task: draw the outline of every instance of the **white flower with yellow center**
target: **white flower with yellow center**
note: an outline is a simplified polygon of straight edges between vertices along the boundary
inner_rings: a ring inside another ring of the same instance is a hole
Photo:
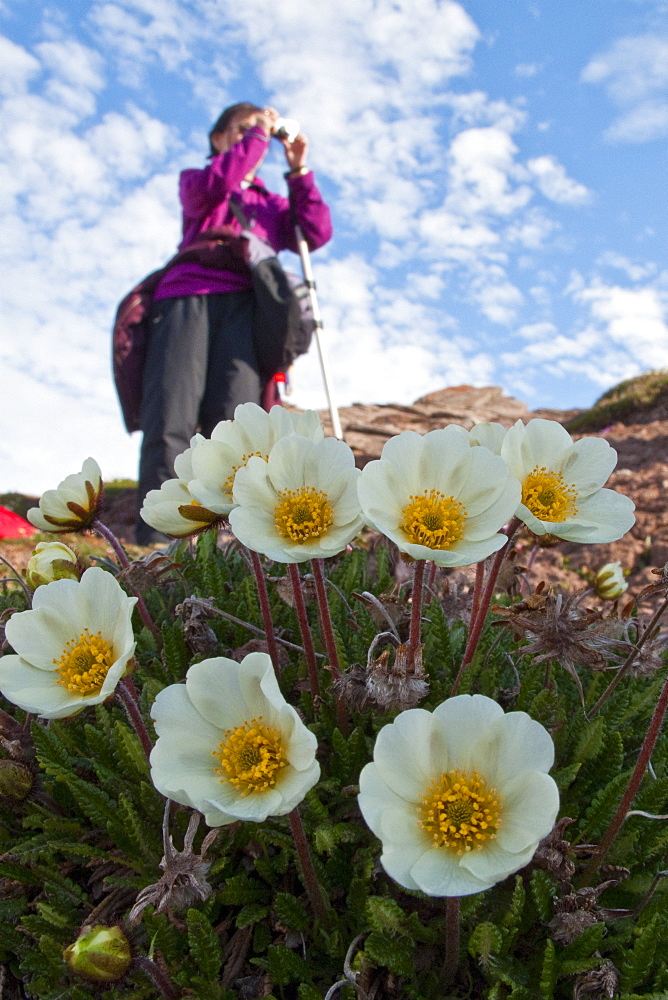
[[[0,692],[10,701],[26,711],[47,718],[63,718],[77,713],[87,706],[99,704],[112,695],[118,682],[128,671],[135,647],[131,621],[132,610],[137,598],[127,596],[113,575],[96,566],[85,571],[80,582],[64,579],[41,586],[35,592],[32,610],[13,614],[6,626],[6,638],[17,654],[0,657]]]
[[[27,519],[41,531],[54,533],[79,531],[89,526],[97,517],[102,500],[102,491],[103,487],[100,468],[94,458],[89,458],[84,461],[81,472],[66,477],[55,490],[46,490],[39,501],[39,507],[28,510]]]
[[[362,769],[358,802],[365,821],[382,843],[381,863],[389,875],[402,886],[434,896],[463,896],[485,890],[529,863],[541,839],[552,830],[560,804],[556,782],[547,774],[554,761],[554,745],[546,729],[523,712],[504,713],[497,703],[483,695],[461,695],[445,701],[432,712],[421,709],[407,710],[378,732],[373,761]]]
[[[189,483],[190,493],[204,506],[221,515],[227,515],[234,507],[233,488],[236,472],[247,464],[251,457],[260,457],[266,461],[274,445],[282,438],[296,434],[315,442],[323,439],[324,431],[318,415],[313,411],[293,413],[278,405],[267,412],[253,402],[236,406],[234,419],[220,422],[214,429],[210,440],[203,441],[192,455],[193,481]]]
[[[522,496],[516,514],[535,535],[549,534],[572,542],[589,543],[604,543],[620,539],[635,523],[634,504],[629,498],[612,490],[602,488],[616,465],[618,455],[604,438],[586,437],[574,442],[569,433],[556,421],[533,419],[525,425],[520,420],[507,431],[502,443],[501,454],[511,473],[521,482]]]
[[[40,542],[36,546],[29,560],[26,570],[26,581],[29,587],[34,590],[40,586],[45,585],[58,579],[79,579],[76,553],[62,542]]]
[[[297,563],[316,558],[327,558],[340,553],[364,525],[357,494],[358,471],[354,465],[354,456],[347,444],[332,437],[317,442],[294,435],[280,440],[274,445],[267,461],[252,457],[245,467],[238,471],[234,483],[234,500],[237,505],[229,515],[230,527],[237,538],[249,548],[279,562]]]
[[[419,560],[432,560],[439,566],[465,566],[480,561],[506,544],[507,536],[497,533],[512,516],[520,499],[519,483],[510,476],[503,460],[483,447],[471,447],[467,433],[460,427],[452,425],[423,435],[408,431],[390,439],[384,446],[380,459],[366,465],[361,473],[358,489],[362,509],[368,523],[394,541],[400,550]]]
[[[159,490],[151,490],[146,496],[140,512],[142,519],[152,527],[165,534],[176,537],[185,537],[202,531],[221,520],[220,515],[204,506],[191,493],[188,485],[193,478],[192,457],[194,452],[205,440],[202,435],[196,434],[191,440],[191,446],[175,459],[174,465],[176,477],[163,483]]]
[[[188,669],[185,684],[170,685],[158,694],[151,712],[158,738],[150,757],[152,781],[159,792],[166,797],[202,812],[208,825],[214,827],[244,819],[262,823],[267,817],[289,814],[317,782],[321,771],[315,757],[317,741],[282,695],[268,654],[251,652],[240,663],[223,657],[202,660]]]

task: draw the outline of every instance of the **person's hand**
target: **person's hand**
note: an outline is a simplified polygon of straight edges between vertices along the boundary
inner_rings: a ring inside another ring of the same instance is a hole
[[[272,107],[268,106],[254,116],[252,124],[261,127],[267,136],[272,134],[275,123],[280,116],[277,110]]]
[[[308,149],[308,139],[302,132],[296,136],[292,142],[287,139],[280,140],[284,146],[287,164],[292,172],[306,166],[306,162]]]

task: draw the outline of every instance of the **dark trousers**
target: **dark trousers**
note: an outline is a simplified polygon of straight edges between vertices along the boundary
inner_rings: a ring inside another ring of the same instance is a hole
[[[174,459],[189,446],[191,437],[198,430],[208,437],[218,421],[232,418],[237,404],[251,401],[260,404],[262,387],[252,335],[252,317],[253,301],[251,292],[231,292],[223,294],[200,295],[160,300],[154,303],[145,370],[140,420],[143,436],[140,458],[138,500],[140,508],[147,491],[160,488],[163,482],[174,476]],[[163,536],[137,517],[137,543],[144,544],[164,540]]]

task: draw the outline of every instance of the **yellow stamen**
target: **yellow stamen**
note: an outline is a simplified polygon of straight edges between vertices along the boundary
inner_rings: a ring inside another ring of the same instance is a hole
[[[66,645],[61,657],[52,661],[56,666],[56,672],[59,676],[56,683],[66,687],[69,692],[87,696],[99,694],[107,674],[115,659],[114,651],[111,643],[101,637],[101,632],[93,635],[85,628],[78,638],[70,640]]]
[[[333,510],[326,494],[312,487],[304,487],[297,490],[285,490],[278,493],[281,502],[274,509],[275,524],[279,534],[290,541],[301,544],[311,539],[317,539],[324,535],[333,522]]]
[[[288,764],[283,758],[282,737],[276,729],[261,724],[261,716],[226,732],[225,738],[212,753],[219,761],[221,766],[214,768],[215,773],[222,775],[221,781],[229,781],[244,797],[254,792],[261,792],[273,787],[276,783],[279,771]]]
[[[221,486],[222,492],[228,496],[231,501],[233,498],[233,486],[235,476],[238,470],[246,465],[251,457],[257,456],[261,458],[265,461],[268,461],[268,455],[258,451],[243,455],[242,460],[238,465],[233,467],[231,472],[227,478]]]
[[[474,849],[480,849],[486,841],[494,839],[501,824],[502,807],[494,789],[489,788],[477,772],[468,774],[457,769],[443,774],[431,785],[421,804],[419,825],[431,838],[435,847],[453,850],[459,855]]]
[[[410,503],[402,510],[403,518],[401,526],[410,542],[434,549],[442,550],[451,548],[453,544],[463,537],[467,511],[464,505],[452,497],[446,496],[437,490],[424,490],[423,495],[410,495]]]
[[[575,486],[571,484],[565,484],[561,472],[548,470],[544,467],[536,466],[525,479],[522,488],[522,503],[540,520],[548,522],[562,522],[577,515],[578,511],[577,502],[578,494]]]

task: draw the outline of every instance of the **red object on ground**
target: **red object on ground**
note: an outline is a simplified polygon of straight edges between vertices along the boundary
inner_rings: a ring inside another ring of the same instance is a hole
[[[19,515],[0,505],[0,539],[5,538],[18,538],[31,536],[37,534],[39,530]]]

